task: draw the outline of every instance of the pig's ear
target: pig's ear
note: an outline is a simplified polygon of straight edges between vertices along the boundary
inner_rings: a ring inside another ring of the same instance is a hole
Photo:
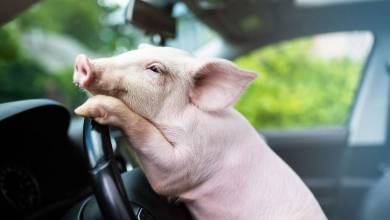
[[[194,81],[193,85],[189,93],[190,101],[199,108],[205,111],[209,111],[210,112],[222,110],[232,105],[236,100],[247,85],[250,82],[257,77],[257,74],[252,72],[247,71],[240,68],[231,62],[223,59],[210,59],[200,63],[195,71],[191,73]]]

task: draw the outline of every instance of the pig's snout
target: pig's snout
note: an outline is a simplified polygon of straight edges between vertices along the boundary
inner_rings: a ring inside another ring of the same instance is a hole
[[[75,64],[75,68],[73,78],[73,82],[78,86],[83,88],[87,88],[91,82],[93,78],[92,67],[89,58],[85,55],[81,54],[76,57]]]

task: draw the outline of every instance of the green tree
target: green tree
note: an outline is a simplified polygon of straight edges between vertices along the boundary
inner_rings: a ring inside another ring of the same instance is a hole
[[[304,38],[270,46],[254,51],[235,60],[237,64],[244,68],[260,73],[259,77],[252,83],[236,105],[237,109],[244,114],[256,128],[278,128],[301,127],[324,125],[339,125],[346,121],[362,67],[363,62],[350,59],[346,57],[328,60],[319,58],[311,50],[313,43],[312,38]]]
[[[133,48],[139,36],[129,25],[109,25],[105,19],[107,15],[118,7],[99,5],[97,0],[46,0],[36,4],[30,9],[10,23],[16,23],[21,33],[31,29],[38,29],[63,34],[74,38],[81,42],[94,51],[111,54],[119,47],[123,46]]]
[[[111,54],[115,53],[120,47],[130,48],[134,47],[140,36],[128,25],[109,25],[106,23],[105,16],[117,8],[98,4],[97,0],[46,0],[35,4],[16,18],[0,28],[0,38],[2,41],[0,45],[0,102],[12,101],[20,99],[48,97],[62,102],[71,108],[75,107],[85,99],[85,94],[78,88],[73,85],[72,80],[72,76],[73,70],[71,66],[62,70],[49,74],[47,70],[34,61],[20,46],[20,39],[22,34],[31,30],[41,30],[47,32],[52,32],[68,36],[77,40],[93,51],[100,53]]]
[[[23,54],[20,48],[18,40],[19,37],[18,32],[14,31],[15,27],[13,26],[9,26],[0,29],[0,38],[2,42],[0,46],[0,102],[12,101],[16,99],[36,98],[44,96],[44,91],[36,88],[42,87],[42,82],[47,75],[46,71],[41,67]]]

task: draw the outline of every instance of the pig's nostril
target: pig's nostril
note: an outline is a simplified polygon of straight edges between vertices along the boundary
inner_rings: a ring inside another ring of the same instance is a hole
[[[85,75],[86,77],[88,75],[88,71],[86,67],[85,69],[84,65],[82,68],[81,66],[81,73]]]

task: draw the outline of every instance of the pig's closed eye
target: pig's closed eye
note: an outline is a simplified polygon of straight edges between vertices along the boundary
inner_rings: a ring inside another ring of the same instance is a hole
[[[161,72],[160,68],[156,65],[152,65],[147,68],[148,69],[156,73],[161,73]]]

